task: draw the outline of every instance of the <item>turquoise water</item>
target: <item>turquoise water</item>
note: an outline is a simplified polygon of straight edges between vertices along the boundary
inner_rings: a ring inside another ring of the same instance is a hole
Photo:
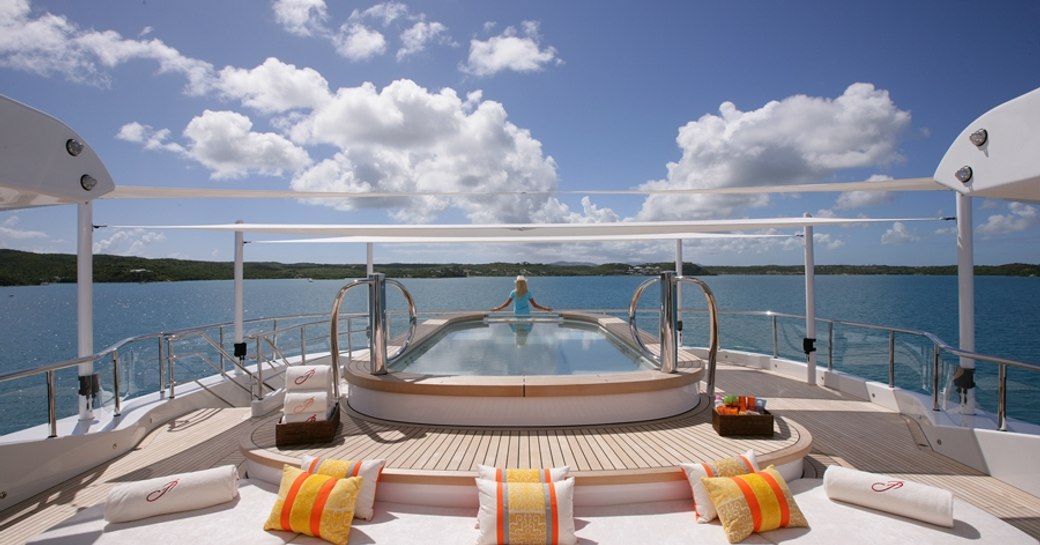
[[[392,366],[391,370],[403,370],[421,374],[442,375],[518,376],[523,375],[585,375],[589,374],[631,372],[649,368],[639,356],[605,335],[598,326],[574,322],[540,321],[520,318],[504,322],[469,321],[449,326],[447,330],[422,345],[416,353],[407,355]]]
[[[817,316],[931,332],[953,346],[957,344],[957,278],[938,276],[817,276]],[[232,321],[233,291],[230,280],[140,284],[97,284],[94,292],[95,352],[130,336]],[[76,287],[67,283],[29,287],[0,287],[0,374],[76,357]],[[1012,277],[977,277],[976,282],[977,351],[1033,363],[1040,361],[1040,278]],[[722,276],[701,278],[712,288],[721,312],[768,310],[804,315],[804,279],[796,276]],[[646,277],[625,276],[619,277],[546,277],[529,279],[537,302],[558,309],[613,309],[626,312],[633,292]],[[245,313],[246,319],[308,313],[329,314],[334,296],[347,281],[253,280],[245,282]],[[420,313],[485,309],[503,302],[512,287],[512,278],[400,279],[412,294]],[[832,333],[822,322],[818,327],[818,366],[833,363],[836,368],[887,382],[888,335],[836,325]],[[0,384],[0,410],[5,415],[0,434],[25,426],[27,417],[39,421],[47,413],[37,408],[46,398],[42,378]],[[917,337],[900,334],[894,341],[899,357],[897,385],[926,392],[930,386],[931,346]],[[725,314],[719,323],[722,348],[771,351],[772,337],[769,319]],[[1009,403],[1011,416],[1040,422],[1040,374],[1010,369]],[[778,319],[777,353],[799,360],[805,320]],[[978,362],[979,406],[992,411],[995,389],[995,367]],[[695,313],[684,316],[684,343],[691,345],[706,345],[707,321]],[[704,298],[695,286],[683,286],[684,309],[704,309]],[[362,311],[366,303],[362,289],[353,291],[344,303],[343,312]],[[650,288],[644,295],[639,308],[652,311],[659,305],[656,289]],[[142,356],[141,370],[132,372],[132,378],[155,375],[154,364]],[[390,309],[405,308],[396,289],[387,288]],[[649,311],[639,325],[652,331],[657,325]],[[59,383],[76,382],[74,369],[69,377],[59,376]],[[142,390],[158,380],[151,377],[141,383]],[[131,357],[120,365],[136,365]],[[863,349],[864,340],[875,348]]]

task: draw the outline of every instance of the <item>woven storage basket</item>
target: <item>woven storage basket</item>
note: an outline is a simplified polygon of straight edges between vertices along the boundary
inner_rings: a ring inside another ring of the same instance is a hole
[[[277,447],[305,444],[328,443],[335,438],[340,422],[340,412],[338,402],[331,409],[332,413],[327,421],[288,423],[279,422],[275,426],[275,442]]]
[[[761,415],[720,415],[713,407],[712,412],[712,424],[716,432],[721,436],[772,436],[774,432],[774,416],[767,411]]]

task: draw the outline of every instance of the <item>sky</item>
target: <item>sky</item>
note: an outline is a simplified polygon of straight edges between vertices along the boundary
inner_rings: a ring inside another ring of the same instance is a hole
[[[93,216],[95,253],[221,261],[234,259],[233,234],[161,229],[154,226],[243,222],[324,224],[596,222],[791,217],[937,218],[956,214],[952,192],[891,193],[865,192],[735,195],[605,195],[595,190],[731,187],[930,177],[953,139],[977,116],[1040,85],[1040,3],[1030,0],[816,1],[495,1],[327,2],[323,0],[110,0],[103,2],[0,0],[0,93],[54,116],[72,127],[98,152],[118,186],[378,192],[465,191],[489,195],[341,200],[97,200]],[[815,229],[814,244],[818,264],[948,265],[957,262],[953,221],[895,222]],[[646,262],[675,260],[675,241],[568,244],[377,244],[373,256],[380,262]],[[1040,211],[1036,204],[975,200],[976,263],[1040,262]],[[76,253],[76,215],[74,206],[0,211],[0,248],[46,253]],[[793,237],[684,241],[683,259],[706,265],[797,264],[803,260],[802,241]],[[250,244],[245,249],[246,261],[361,263],[367,254],[362,244]],[[274,235],[249,234],[247,241],[278,239]]]

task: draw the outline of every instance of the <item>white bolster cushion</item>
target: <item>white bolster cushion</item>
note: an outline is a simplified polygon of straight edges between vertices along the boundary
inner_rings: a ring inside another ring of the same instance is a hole
[[[289,391],[312,390],[328,390],[331,386],[330,366],[318,365],[300,365],[298,366],[291,366],[286,369],[285,376],[285,389]]]
[[[285,415],[295,415],[317,413],[326,413],[329,406],[329,396],[327,392],[321,391],[294,392],[290,391],[285,393],[283,409]]]
[[[111,489],[106,500],[104,516],[106,521],[113,523],[126,522],[159,515],[203,508],[231,501],[238,496],[238,470],[233,464],[200,471],[173,475],[117,485]]]
[[[824,486],[827,496],[832,500],[838,500],[887,512],[945,527],[953,527],[953,496],[950,491],[919,483],[899,479],[885,475],[865,472],[838,466],[829,466],[824,475]]]

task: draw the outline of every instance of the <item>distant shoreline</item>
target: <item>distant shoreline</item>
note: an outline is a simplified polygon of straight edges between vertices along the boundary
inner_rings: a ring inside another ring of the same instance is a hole
[[[539,276],[648,276],[675,269],[674,261],[635,265],[622,263],[589,264],[585,263],[569,263],[405,264],[400,263],[378,264],[377,270],[395,278],[455,278],[475,276],[513,276],[520,274]],[[233,263],[104,255],[95,255],[94,260],[94,281],[99,283],[114,282],[152,282],[206,280],[225,280],[233,278]],[[71,254],[40,254],[0,248],[0,286],[21,286],[54,283],[74,283],[76,279],[76,256]],[[361,278],[366,276],[366,264],[326,264],[306,263],[246,262],[244,274],[246,279],[288,279],[293,278],[326,279]],[[820,275],[926,275],[941,276],[957,274],[956,266],[816,265],[813,272]],[[683,264],[683,274],[689,276],[742,275],[803,275],[803,265],[716,266],[687,263]],[[1013,263],[1001,265],[976,265],[975,274],[982,276],[1040,276],[1040,264]]]

